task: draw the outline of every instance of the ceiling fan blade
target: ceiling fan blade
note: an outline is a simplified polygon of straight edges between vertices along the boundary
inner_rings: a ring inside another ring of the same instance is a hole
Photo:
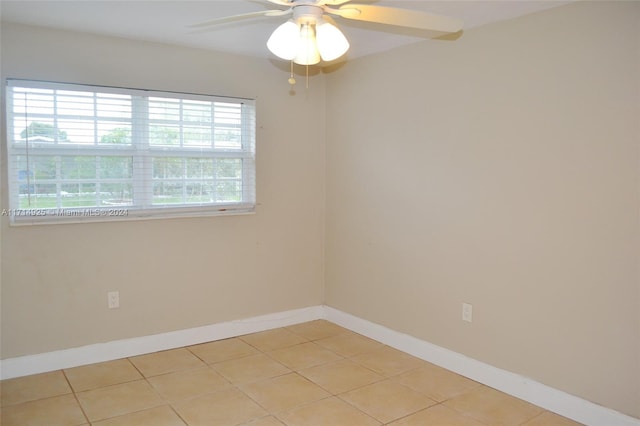
[[[291,6],[293,2],[292,0],[286,1],[288,0],[265,0],[267,1],[274,4],[285,6]],[[345,0],[348,1],[350,0]]]
[[[327,5],[334,6],[341,5],[350,1],[352,0],[324,0],[320,3],[323,5]]]
[[[331,24],[337,27],[338,26],[335,21],[330,15],[326,14],[322,16],[322,19],[326,22]]]
[[[371,5],[357,4],[346,4],[337,9],[326,8],[326,12],[338,15],[344,18],[362,21],[378,23],[431,31],[454,33],[462,30],[463,24],[461,20],[453,18],[412,10]]]
[[[269,17],[278,16],[282,16],[287,15],[292,13],[291,8],[286,10],[269,10],[254,12],[247,13],[243,14],[224,17],[211,20],[196,24],[190,25],[189,27],[197,29],[203,29],[214,26],[220,24],[246,19],[255,18],[265,16]]]

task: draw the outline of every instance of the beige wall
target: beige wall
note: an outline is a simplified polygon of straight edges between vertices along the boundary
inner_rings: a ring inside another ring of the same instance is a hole
[[[6,358],[191,327],[322,303],[323,283],[329,305],[640,418],[640,226],[639,221],[640,3],[581,3],[470,31],[457,42],[427,42],[352,61],[328,76],[313,76],[309,91],[289,96],[285,73],[266,61],[191,49],[20,26],[2,25],[1,77],[17,77],[251,97],[258,100],[258,211],[248,216],[12,228],[1,218],[1,358]],[[120,290],[122,308],[106,310],[106,291]],[[474,321],[471,325],[460,320],[462,301],[474,304]],[[6,181],[2,180],[2,207],[6,207]]]
[[[353,61],[327,78],[327,194],[325,290],[328,305],[640,418],[640,212],[640,2],[584,2],[469,31],[457,42],[425,42]],[[473,324],[461,322],[461,303],[473,303]]]
[[[176,47],[21,26],[2,25],[2,77],[28,78],[257,98],[257,190],[259,206],[255,215],[112,223],[21,227],[9,227],[7,218],[2,216],[2,358],[6,358],[175,330],[320,304],[322,300],[324,189],[324,77],[313,77],[308,91],[299,88],[297,96],[290,96],[286,73],[267,61]],[[106,292],[119,289],[122,308],[108,311]],[[6,182],[2,188],[2,206],[6,206]]]

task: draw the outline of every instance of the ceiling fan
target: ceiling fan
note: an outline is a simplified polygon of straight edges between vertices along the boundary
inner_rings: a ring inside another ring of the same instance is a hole
[[[292,16],[286,22],[277,27],[268,40],[267,45],[270,51],[280,58],[302,65],[313,65],[323,61],[328,62],[340,58],[349,48],[349,43],[345,36],[337,27],[331,15],[347,19],[442,33],[456,33],[462,30],[462,20],[412,10],[372,5],[351,3],[351,0],[261,0],[275,5],[288,7],[285,9],[273,9],[220,18],[193,25],[193,28],[205,29],[220,24],[245,19],[261,17],[277,17]]]

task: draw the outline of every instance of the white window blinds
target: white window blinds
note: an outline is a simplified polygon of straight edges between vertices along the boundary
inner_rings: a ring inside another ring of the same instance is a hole
[[[223,214],[252,212],[255,208],[255,101],[200,95],[19,80],[7,80],[7,135],[9,166],[9,208],[1,213],[10,216],[13,224],[95,221]]]

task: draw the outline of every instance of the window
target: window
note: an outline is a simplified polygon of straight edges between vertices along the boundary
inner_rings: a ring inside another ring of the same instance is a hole
[[[7,132],[9,167],[9,208],[1,213],[10,216],[13,224],[91,221],[222,214],[252,212],[255,208],[255,102],[251,100],[176,93],[19,80],[7,80]]]

